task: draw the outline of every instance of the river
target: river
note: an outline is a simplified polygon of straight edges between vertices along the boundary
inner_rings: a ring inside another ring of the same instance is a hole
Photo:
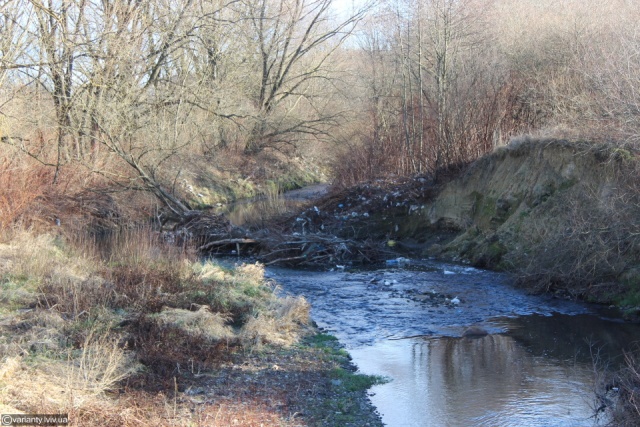
[[[383,421],[388,427],[516,427],[604,426],[608,421],[594,411],[602,404],[594,392],[603,366],[616,366],[621,363],[623,351],[635,349],[640,338],[640,325],[625,323],[605,314],[600,307],[544,296],[532,296],[512,286],[508,275],[429,260],[411,260],[399,263],[405,267],[347,271],[337,267],[332,271],[305,271],[271,267],[267,271],[268,276],[278,282],[284,293],[304,296],[312,304],[312,317],[321,328],[338,337],[349,352],[360,372],[387,377],[390,381],[370,389],[370,399],[380,413]],[[325,192],[327,186],[319,185],[271,199],[236,204],[223,208],[235,224],[267,223],[271,212],[289,211]],[[467,337],[464,333],[471,327],[478,327],[487,332],[485,336]]]
[[[532,296],[511,286],[507,276],[464,266],[447,264],[426,260],[412,260],[405,268],[389,268],[366,271],[336,271],[315,272],[270,268],[267,275],[279,283],[285,293],[305,296],[312,305],[312,316],[319,326],[336,336],[347,348],[360,372],[385,376],[389,382],[370,389],[370,399],[377,408],[385,425],[392,427],[489,426],[493,427],[520,426],[585,426],[602,425],[607,421],[593,415],[599,405],[594,392],[598,370],[594,370],[594,364],[619,364],[623,350],[631,348],[640,338],[640,327],[603,316],[597,307],[543,296]],[[489,335],[474,337],[463,336],[470,326],[482,327]]]

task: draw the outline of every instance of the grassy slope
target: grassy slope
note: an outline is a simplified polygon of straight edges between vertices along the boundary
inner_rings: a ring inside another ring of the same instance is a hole
[[[107,259],[98,257],[89,245],[73,248],[60,238],[19,231],[5,235],[0,247],[0,352],[0,402],[4,413],[69,413],[73,425],[208,425],[214,418],[221,425],[309,425],[328,414],[338,403],[327,403],[325,410],[311,413],[304,406],[312,402],[330,402],[335,396],[347,413],[363,414],[361,407],[351,409],[345,402],[363,398],[366,384],[357,387],[357,395],[341,397],[336,388],[330,395],[323,395],[337,374],[351,380],[352,374],[340,374],[344,361],[314,344],[298,345],[300,338],[315,332],[309,324],[308,304],[301,298],[275,296],[273,284],[264,279],[261,265],[243,265],[228,270],[210,262],[198,262],[182,252],[158,242],[150,232],[138,232],[120,236]],[[294,412],[309,412],[304,418]]]

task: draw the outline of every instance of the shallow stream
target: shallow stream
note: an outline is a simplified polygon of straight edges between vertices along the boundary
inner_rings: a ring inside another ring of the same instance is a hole
[[[593,416],[599,404],[594,393],[596,374],[592,363],[620,363],[622,350],[632,347],[640,338],[640,326],[604,317],[595,307],[547,297],[532,296],[510,286],[506,276],[467,267],[412,259],[407,267],[352,272],[346,271],[314,272],[269,268],[268,275],[280,284],[284,292],[305,296],[312,305],[312,316],[318,325],[339,338],[346,347],[361,372],[389,377],[390,382],[372,387],[369,395],[386,425],[392,427],[461,426],[546,426],[583,426],[602,425],[606,420]],[[485,336],[465,337],[465,331],[471,326],[477,326],[489,333]]]

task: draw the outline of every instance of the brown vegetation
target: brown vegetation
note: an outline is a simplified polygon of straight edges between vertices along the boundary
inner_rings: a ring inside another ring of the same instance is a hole
[[[638,304],[638,271],[634,260],[640,259],[640,190],[637,186],[640,181],[638,155],[619,148],[607,161],[611,162],[612,175],[608,184],[597,186],[593,183],[586,183],[582,191],[575,191],[563,198],[552,209],[565,217],[562,232],[553,233],[545,232],[541,227],[530,235],[539,243],[531,248],[528,261],[519,263],[515,259],[514,264],[520,281],[541,291],[558,290],[594,301],[619,304],[630,307]],[[615,159],[616,155],[626,157],[622,161]]]
[[[174,425],[176,418],[186,423],[218,416],[219,420],[240,417],[249,425],[273,411],[261,403],[250,412],[240,416],[239,402],[229,402],[230,412],[218,403],[188,416],[189,402],[177,404],[178,391],[182,392],[201,375],[233,359],[236,352],[259,348],[268,343],[288,347],[308,330],[309,306],[302,298],[277,299],[273,286],[263,278],[261,265],[244,265],[229,271],[210,262],[200,263],[174,248],[149,239],[145,231],[137,232],[111,248],[113,252],[103,260],[91,255],[99,252],[80,248],[74,249],[46,234],[35,237],[28,232],[14,231],[10,240],[0,244],[1,330],[2,375],[0,381],[0,401],[13,412],[40,413],[69,413],[74,425]],[[275,410],[270,419],[287,425],[282,410]],[[155,406],[170,408],[172,399],[174,408],[148,413]]]
[[[368,17],[361,30],[358,48],[353,55],[358,72],[352,80],[357,91],[352,98],[361,102],[353,107],[358,112],[340,161],[335,166],[336,181],[345,185],[388,175],[427,174],[435,177],[442,168],[468,163],[508,141],[511,137],[524,133],[548,137],[633,142],[637,140],[636,120],[631,118],[636,107],[637,76],[634,22],[640,12],[637,5],[624,2],[571,1],[559,3],[550,1],[526,2],[467,0],[432,0],[418,3],[402,1],[384,4]]]

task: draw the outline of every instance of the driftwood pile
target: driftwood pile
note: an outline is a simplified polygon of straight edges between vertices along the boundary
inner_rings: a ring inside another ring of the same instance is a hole
[[[258,243],[255,239],[246,236],[247,232],[240,227],[234,226],[224,215],[212,214],[201,211],[192,210],[186,212],[180,216],[171,216],[165,219],[161,223],[164,232],[167,236],[166,240],[194,245],[201,254],[230,254],[229,247],[233,247],[236,253],[240,253],[241,246],[249,245],[254,246]]]
[[[344,190],[330,193],[290,217],[270,218],[268,230],[249,230],[234,226],[224,216],[192,211],[174,226],[175,232],[185,234],[189,241],[194,242],[200,253],[214,255],[251,257],[268,265],[274,264],[303,267],[329,267],[376,263],[397,256],[386,243],[391,240],[396,227],[390,219],[386,225],[372,218],[383,211],[386,218],[398,214],[402,217],[410,214],[435,194],[436,186],[423,176],[401,180],[379,180]]]
[[[283,235],[275,236],[265,240],[268,244],[259,255],[258,259],[268,265],[276,264],[292,266],[311,267],[339,266],[347,264],[355,264],[370,263],[380,261],[380,245],[370,242],[359,242],[341,238],[332,235],[319,234],[295,235]]]
[[[251,257],[267,265],[295,266],[312,268],[376,262],[382,260],[382,245],[372,241],[362,242],[338,237],[329,233],[322,232],[317,222],[302,214],[292,220],[293,224],[288,230],[270,230],[250,231],[233,225],[224,216],[193,211],[174,224],[169,233],[195,245],[199,253],[206,255]]]

